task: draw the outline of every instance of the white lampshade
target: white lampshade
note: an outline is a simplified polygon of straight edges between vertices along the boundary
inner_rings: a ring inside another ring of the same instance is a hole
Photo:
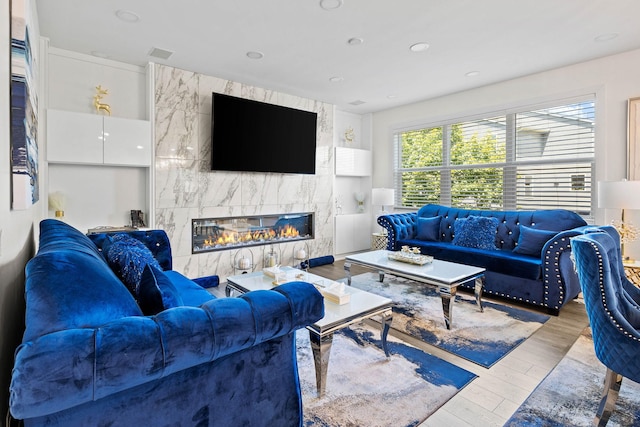
[[[620,181],[598,181],[598,207],[602,208],[619,209],[640,209],[640,181],[631,181],[624,180]]]
[[[387,206],[395,204],[395,192],[393,188],[373,188],[372,191],[372,202],[371,200],[372,205]]]

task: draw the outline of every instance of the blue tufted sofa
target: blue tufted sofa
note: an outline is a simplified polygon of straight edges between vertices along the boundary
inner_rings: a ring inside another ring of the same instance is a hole
[[[560,308],[580,293],[580,286],[570,258],[570,237],[582,234],[587,224],[577,213],[565,210],[509,211],[467,210],[428,203],[416,212],[388,214],[379,217],[378,222],[388,233],[388,250],[398,251],[404,245],[420,247],[421,252],[439,259],[486,268],[485,292],[494,295],[545,308],[552,314],[558,314]],[[493,227],[492,250],[454,244],[456,220],[471,217],[496,218],[497,227]],[[432,230],[425,231],[425,224],[431,224]],[[472,290],[472,284],[462,285]]]
[[[300,282],[289,283],[267,291],[250,292],[238,298],[215,298],[203,288],[174,270],[163,271],[182,305],[165,309],[154,315],[144,315],[132,294],[115,274],[96,244],[81,232],[60,221],[48,219],[41,222],[39,251],[26,267],[26,326],[22,343],[16,351],[10,391],[10,412],[15,419],[23,419],[25,426],[247,426],[302,425],[302,406],[294,343],[295,331],[322,318],[324,310],[322,297],[311,284]],[[137,233],[165,268],[171,265],[170,245],[163,231]],[[93,239],[99,242],[106,237],[97,235]]]

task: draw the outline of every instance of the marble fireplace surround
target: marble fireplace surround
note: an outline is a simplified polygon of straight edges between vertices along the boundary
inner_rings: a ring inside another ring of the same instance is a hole
[[[280,213],[314,212],[314,239],[305,240],[311,258],[333,254],[334,213],[333,192],[333,123],[334,109],[333,105],[153,63],[154,101],[155,166],[153,172],[155,215],[155,225],[168,233],[172,247],[174,269],[192,278],[215,274],[223,281],[233,273],[233,259],[238,250],[227,250],[193,254],[191,222],[196,218],[232,217]],[[306,175],[266,173],[211,172],[210,167],[211,120],[211,92],[223,93],[318,113],[316,147],[316,175]],[[278,244],[283,266],[293,263],[295,242]],[[270,245],[248,247],[256,259],[260,259]]]

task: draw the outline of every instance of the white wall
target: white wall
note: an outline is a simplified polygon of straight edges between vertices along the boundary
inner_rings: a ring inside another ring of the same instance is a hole
[[[373,114],[373,160],[374,166],[373,187],[391,187],[393,183],[393,147],[391,135],[393,129],[411,124],[437,122],[443,119],[496,111],[506,107],[529,105],[590,93],[596,93],[596,181],[626,179],[627,151],[627,99],[640,96],[640,79],[637,74],[640,67],[640,49],[512,80],[380,112]],[[596,224],[608,223],[613,219],[619,219],[620,211],[596,209]],[[640,241],[626,247],[631,255],[640,255]],[[640,224],[640,212],[629,215],[636,224]]]

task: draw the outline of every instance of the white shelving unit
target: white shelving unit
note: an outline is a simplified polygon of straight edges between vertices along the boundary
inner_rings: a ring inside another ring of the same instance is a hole
[[[370,116],[365,116],[344,112],[336,111],[334,123],[334,163],[335,167],[334,190],[335,206],[334,215],[334,254],[338,256],[369,249],[371,244],[371,233],[372,229],[371,214],[371,191],[372,157],[370,149],[371,140],[370,133]],[[356,199],[357,193],[364,195],[364,203],[360,208]]]

